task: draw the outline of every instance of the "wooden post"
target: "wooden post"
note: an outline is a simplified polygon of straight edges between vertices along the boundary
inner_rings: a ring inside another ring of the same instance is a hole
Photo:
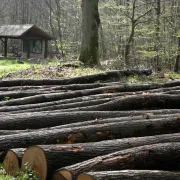
[[[28,39],[27,42],[27,57],[29,60],[30,56],[30,39]]]
[[[45,40],[45,46],[44,57],[46,60],[48,53],[48,42],[49,41]]]
[[[8,39],[9,38],[5,37],[4,44],[4,57],[7,57],[7,45]]]

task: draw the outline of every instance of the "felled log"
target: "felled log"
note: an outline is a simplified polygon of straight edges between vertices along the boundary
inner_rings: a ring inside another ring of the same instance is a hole
[[[0,101],[6,100],[7,97],[9,99],[7,100],[14,98],[12,99],[16,98],[20,98],[24,97],[33,96],[39,94],[43,94],[39,92],[26,92],[18,91],[20,92],[17,91],[15,92],[1,92],[0,95]]]
[[[180,109],[168,109],[164,110],[160,110],[130,111],[88,111],[66,112],[56,111],[52,112],[50,111],[44,112],[40,112],[16,114],[1,114],[0,123],[0,130],[12,130],[17,129],[15,130],[35,129],[44,128],[49,127],[67,124],[79,122],[81,122],[103,118],[125,117],[128,116],[138,116],[136,115],[143,116],[148,116],[152,114],[156,115],[159,114],[169,114],[180,113]]]
[[[165,94],[180,94],[180,90],[173,90],[165,92]]]
[[[37,90],[40,91],[45,91],[62,90],[66,90],[64,91],[70,90],[74,90],[91,89],[100,87],[104,87],[106,86],[122,84],[123,83],[117,82],[112,82],[110,83],[99,83],[83,84],[78,84],[62,85],[52,85],[36,86],[37,85],[33,86],[16,86],[4,87],[0,87],[0,91],[20,91],[18,90],[25,91]]]
[[[113,100],[109,102],[103,104],[92,106],[75,108],[71,108],[66,110],[61,110],[64,111],[91,111],[95,110],[102,111],[108,110],[112,111],[129,110],[148,109],[159,109],[178,108],[176,109],[180,108],[180,95],[158,94],[147,94],[145,95],[138,95],[130,96]]]
[[[54,171],[59,168],[80,162],[101,155],[103,155],[117,151],[129,148],[145,145],[158,143],[173,142],[180,142],[180,133],[175,134],[166,134],[162,135],[152,136],[133,138],[104,141],[92,143],[70,144],[60,145],[62,144],[52,145],[32,146],[27,149],[24,154],[22,160],[22,168],[25,168],[24,164],[29,164],[36,171],[39,176],[39,179],[44,179],[49,178]]]
[[[75,127],[85,126],[92,125],[105,124],[119,122],[127,121],[142,120],[152,119],[167,118],[167,117],[170,118],[179,117],[180,114],[170,114],[158,115],[154,115],[150,113],[146,113],[140,116],[121,117],[113,118],[100,119],[90,120],[82,122],[79,122],[67,124],[56,126],[44,128],[38,129],[37,130],[40,130],[44,131],[56,129],[70,128]],[[34,132],[36,131],[36,129],[28,129],[24,130],[0,130],[0,135],[8,135],[32,132]]]
[[[75,98],[60,100],[49,102],[33,104],[22,105],[12,106],[4,106],[0,107],[0,112],[7,112],[9,113],[11,111],[17,111],[17,113],[26,112],[27,109],[28,113],[30,111],[38,111],[38,112],[43,110],[43,108],[50,107],[50,108],[56,106],[67,104],[77,103],[87,101],[96,100],[106,98],[112,98],[116,97],[120,95],[120,93],[115,93],[111,94],[102,94],[86,96],[79,97]],[[16,112],[12,112],[14,113]]]
[[[64,90],[68,91],[69,90],[74,90],[72,91],[76,90],[79,90],[90,89],[102,87],[115,85],[119,85],[123,84],[119,82],[103,83],[99,83],[95,82],[97,83],[85,84],[74,84],[64,85],[52,87],[51,89],[56,90]]]
[[[41,89],[46,87],[48,86],[11,86],[9,87],[0,87],[0,91],[11,91],[26,90],[30,90],[35,89],[33,90]]]
[[[5,166],[3,166],[7,174],[14,175],[15,175],[21,166],[21,163],[22,157],[24,153],[25,149],[24,148],[20,148],[18,149],[12,149],[8,150],[8,151],[3,162],[3,165]]]
[[[46,102],[57,100],[79,97],[90,95],[101,94],[108,93],[127,92],[127,91],[131,92],[147,90],[154,89],[158,88],[162,86],[173,85],[171,84],[144,84],[138,85],[134,84],[134,85],[129,84],[125,84],[123,85],[119,85],[103,87],[91,89],[82,90],[72,91],[74,92],[57,93],[45,94],[41,95],[37,95],[30,97],[21,98],[17,100],[12,100],[5,102],[0,102],[0,106],[4,106],[21,105],[30,103],[32,104]],[[180,80],[179,83],[180,85]]]
[[[37,95],[29,97],[21,98],[4,102],[0,102],[0,106],[9,106],[18,105],[33,104],[46,102],[67,99],[79,97],[90,95],[100,94],[109,93],[116,93],[126,91],[128,91],[128,87],[125,85],[124,85],[113,86],[96,88],[92,89],[83,90],[71,91],[73,92],[57,93],[45,94]],[[139,86],[138,84],[135,88],[135,89],[139,90]],[[149,88],[149,85],[145,85],[144,84],[145,88]]]
[[[113,112],[109,111],[103,112],[97,112],[93,111],[95,112],[67,112],[61,113],[63,112],[53,112],[27,113],[8,115],[2,115],[0,119],[0,129],[2,130],[7,129],[5,130],[10,130],[17,129],[15,130],[31,129],[35,129],[49,127],[78,122],[82,122],[88,120],[103,118],[122,116],[127,116],[133,114],[141,114],[144,112]],[[168,110],[168,113],[172,112],[173,113],[176,111],[172,110]],[[177,111],[180,112],[180,110]]]
[[[56,110],[67,109],[75,107],[83,107],[90,106],[99,105],[113,100],[117,97],[103,98],[99,97],[99,98],[98,100],[98,96],[96,100],[85,100],[81,102],[69,103],[62,104],[50,106],[49,105],[44,107],[37,108],[33,108],[24,110],[16,111],[12,111],[12,113],[19,113],[30,112],[34,112],[47,111]]]
[[[145,180],[179,180],[180,178],[180,173],[178,172],[163,171],[151,170],[124,170],[120,171],[108,171],[92,172],[84,173],[78,176],[77,180],[115,180],[123,179],[124,180],[138,180],[136,179]],[[58,179],[57,177],[56,180]]]
[[[25,133],[19,134],[0,136],[0,150],[6,150],[10,148],[23,148],[27,147],[31,145],[52,144],[63,143],[70,143],[93,142],[111,139],[117,139],[121,138],[132,137],[145,136],[179,132],[180,121],[179,118],[163,118],[165,119],[142,120],[128,121],[112,123],[105,124],[101,124],[85,126],[69,128],[57,129],[49,130],[43,131],[45,130],[38,130],[34,132]]]
[[[124,71],[109,71],[101,73],[90,75],[81,76],[72,78],[57,79],[59,80],[53,79],[36,80],[30,79],[26,79],[8,80],[4,80],[0,81],[0,87],[19,86],[23,86],[21,85],[28,86],[32,86],[51,85],[57,85],[72,84],[76,84],[93,83],[97,81],[105,81],[113,79],[115,79],[120,80],[118,79],[122,76],[141,75],[150,75],[152,74],[152,70],[148,69],[146,70],[134,70],[128,71],[130,70]]]
[[[93,171],[113,170],[134,169],[151,170],[149,169],[168,170],[177,170],[179,169],[180,161],[180,143],[178,142],[176,143],[167,143],[148,145],[133,148],[115,152],[107,155],[101,156],[85,161],[72,165],[62,168],[61,169],[56,171],[53,177],[54,180],[71,180],[77,178],[77,176],[84,172]]]

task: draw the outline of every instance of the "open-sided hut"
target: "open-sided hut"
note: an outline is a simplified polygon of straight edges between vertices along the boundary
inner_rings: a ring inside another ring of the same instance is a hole
[[[24,25],[6,25],[0,26],[0,39],[2,42],[4,46],[4,57],[7,57],[8,41],[8,39],[18,39],[22,40],[22,50],[21,57],[24,58],[47,58],[48,52],[48,40],[52,40],[53,39],[51,35],[50,35],[40,28],[34,25],[28,24]]]

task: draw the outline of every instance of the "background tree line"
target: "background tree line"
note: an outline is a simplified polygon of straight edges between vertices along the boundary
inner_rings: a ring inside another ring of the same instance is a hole
[[[115,64],[117,68],[122,68],[126,67],[130,68],[135,67],[152,67],[158,70],[167,69],[172,70],[176,64],[176,70],[178,70],[180,62],[178,48],[178,36],[180,36],[180,0],[100,0],[99,3],[100,22],[99,31],[99,35],[100,59],[117,60]],[[0,0],[0,24],[36,24],[52,34],[57,40],[52,43],[54,50],[63,54],[72,55],[76,58],[80,52],[81,38],[81,23],[82,19],[81,4],[81,0],[15,0]]]

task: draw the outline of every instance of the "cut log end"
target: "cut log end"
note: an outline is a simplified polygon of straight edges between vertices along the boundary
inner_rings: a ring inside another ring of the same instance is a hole
[[[47,174],[47,163],[46,158],[44,152],[40,147],[36,146],[32,146],[28,148],[25,153],[22,159],[22,169],[25,169],[26,166],[30,166],[32,169],[36,171],[37,175],[40,180],[46,180]]]
[[[86,174],[82,174],[78,176],[77,180],[93,180],[93,177],[89,176],[91,175]]]
[[[15,175],[18,170],[20,167],[18,158],[16,154],[16,153],[11,150],[9,150],[6,155],[3,164],[4,162],[4,168],[7,174],[14,175]]]
[[[67,171],[69,170],[64,169],[56,172],[55,173],[53,177],[53,180],[72,180],[73,177],[72,176],[71,172]]]

